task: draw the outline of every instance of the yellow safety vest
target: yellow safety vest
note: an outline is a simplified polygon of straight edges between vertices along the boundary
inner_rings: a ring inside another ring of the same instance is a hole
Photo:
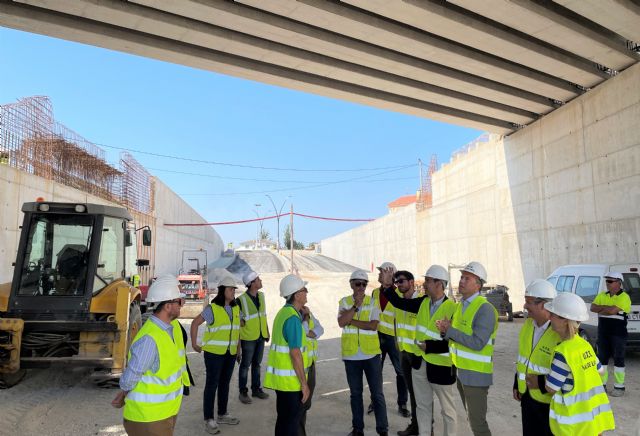
[[[551,364],[556,346],[562,341],[559,335],[549,325],[540,338],[534,349],[532,349],[534,329],[533,321],[530,317],[525,322],[520,332],[519,339],[519,353],[516,366],[518,381],[518,390],[522,395],[527,391],[526,380],[526,374],[534,374],[538,375],[550,373]],[[529,393],[533,399],[539,402],[547,404],[551,403],[551,394],[547,393],[543,393],[537,388],[529,389]]]
[[[396,335],[394,323],[395,323],[395,316],[394,307],[389,301],[386,306],[383,312],[380,301],[380,295],[381,289],[377,288],[372,291],[372,298],[377,306],[381,311],[378,326],[377,328],[378,332],[386,334],[392,336]],[[398,296],[402,297],[402,293],[396,288],[395,291],[398,295]]]
[[[473,320],[477,312],[482,305],[488,304],[494,312],[495,318],[495,322],[493,331],[486,345],[480,350],[475,350],[458,343],[452,340],[449,343],[452,362],[457,368],[467,370],[490,374],[493,373],[493,361],[492,356],[498,325],[498,315],[496,310],[485,298],[479,295],[475,298],[463,313],[463,302],[458,303],[458,306],[453,318],[452,326],[466,335],[472,335],[473,331],[472,326]]]
[[[364,354],[375,355],[381,353],[379,339],[376,330],[364,330],[351,325],[346,325],[342,330],[341,342],[342,356],[347,357],[358,354],[358,348],[360,348]],[[353,319],[366,322],[370,321],[371,313],[375,303],[370,296],[365,295],[363,302],[358,312],[354,315]],[[340,303],[340,307],[352,307],[354,304],[353,296],[343,297]]]
[[[458,304],[453,300],[446,298],[440,305],[432,317],[430,311],[431,298],[427,298],[422,301],[417,317],[415,340],[420,341],[430,340],[435,341],[444,341],[445,339],[441,337],[440,332],[437,328],[435,322],[437,320],[447,319],[451,320],[456,312]],[[418,354],[427,362],[439,366],[451,366],[452,362],[449,352],[443,353],[425,353],[417,347]]]
[[[574,385],[570,392],[564,393],[560,390],[553,395],[550,405],[550,413],[549,417],[550,427],[554,435],[571,436],[587,436],[598,435],[604,431],[616,429],[612,410],[600,376],[597,370],[597,360],[596,355],[590,344],[576,334],[572,339],[563,342],[557,346],[555,351],[563,355],[572,373]]]
[[[259,291],[257,295],[259,300],[260,309],[256,308],[254,303],[247,291],[239,296],[238,299],[242,308],[245,324],[241,327],[240,334],[240,340],[251,341],[256,340],[261,336],[266,339],[269,338],[269,332],[267,322],[266,307],[263,293]]]
[[[238,305],[232,306],[232,320],[230,320],[227,311],[221,306],[212,302],[210,305],[214,316],[214,323],[207,325],[203,335],[202,345],[202,349],[207,352],[219,355],[225,355],[228,349],[231,355],[236,355],[240,329],[239,309]]]
[[[285,305],[277,314],[273,324],[273,336],[269,352],[264,384],[265,387],[275,390],[293,392],[301,390],[301,384],[295,372],[292,360],[290,354],[290,348],[283,335],[283,329],[285,321],[294,316],[301,318],[297,310],[292,305]],[[307,338],[301,323],[300,327],[302,339],[300,351],[303,359],[303,367],[305,371],[309,368],[307,346]]]
[[[395,314],[396,324],[396,337],[399,351],[404,351],[418,355],[422,352],[415,343],[415,338],[417,317],[417,313],[408,312],[394,307],[393,309]],[[413,294],[417,296],[416,292]],[[416,298],[412,296],[411,298]]]
[[[177,415],[182,401],[183,386],[190,386],[188,374],[186,370],[186,356],[182,332],[177,320],[172,321],[173,331],[173,339],[150,319],[148,319],[133,340],[132,344],[144,336],[150,336],[154,341],[158,350],[159,367],[157,373],[147,370],[133,389],[126,395],[123,415],[126,420],[137,422],[156,422]],[[129,361],[132,355],[129,351]]]
[[[310,366],[315,363],[318,357],[318,343],[317,338],[307,337],[307,345],[309,365]],[[309,314],[308,324],[309,332],[313,330],[315,326],[311,312]]]

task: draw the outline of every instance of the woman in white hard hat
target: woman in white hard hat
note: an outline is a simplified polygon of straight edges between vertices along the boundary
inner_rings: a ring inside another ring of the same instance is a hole
[[[523,436],[552,436],[548,418],[552,394],[545,389],[545,377],[550,371],[555,348],[562,340],[559,335],[551,326],[550,321],[551,314],[543,305],[552,301],[556,296],[556,289],[551,283],[543,279],[536,279],[526,287],[524,309],[529,313],[519,335],[519,348],[513,390],[513,398],[521,403],[521,411]],[[537,375],[539,388],[529,388],[526,383],[526,377],[529,373]]]
[[[596,435],[615,428],[614,418],[599,372],[602,368],[591,345],[579,336],[579,323],[587,320],[589,316],[584,301],[577,295],[570,293],[562,293],[544,306],[551,314],[550,322],[552,327],[558,334],[562,340],[555,350],[550,372],[546,378],[545,389],[552,395],[549,418],[550,428],[554,435]],[[538,388],[538,375],[531,374],[526,377],[528,389]]]
[[[235,299],[236,284],[232,277],[226,276],[219,284],[217,294],[209,305],[192,321],[190,334],[193,348],[198,354],[204,349],[204,358],[206,369],[206,381],[203,398],[203,409],[205,425],[205,431],[211,434],[221,433],[218,424],[235,425],[239,423],[238,419],[229,414],[227,408],[230,382],[235,364],[235,360],[240,358],[241,352],[239,335],[240,327],[240,311]],[[198,328],[202,323],[206,323],[206,328],[202,340],[202,347],[197,343]],[[217,418],[214,420],[214,404],[217,389],[218,396]]]

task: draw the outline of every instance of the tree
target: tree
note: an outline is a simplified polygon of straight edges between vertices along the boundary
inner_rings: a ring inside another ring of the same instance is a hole
[[[285,246],[287,249],[291,249],[291,239],[290,224],[285,227],[283,238],[283,242]],[[300,249],[298,250],[304,249],[304,244],[294,239],[294,241],[293,245],[294,249]]]
[[[260,230],[260,234],[259,236],[261,240],[268,240],[270,237],[270,232],[266,229],[262,229]]]

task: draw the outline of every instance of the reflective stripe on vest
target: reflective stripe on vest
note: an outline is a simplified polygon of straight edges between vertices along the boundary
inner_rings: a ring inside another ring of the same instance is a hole
[[[214,323],[206,326],[202,342],[202,349],[207,352],[219,355],[225,355],[228,349],[231,355],[237,354],[237,345],[240,331],[239,308],[237,305],[231,307],[232,311],[232,320],[230,320],[227,312],[224,308],[212,302],[210,305],[214,316]]]
[[[445,297],[444,301],[441,303],[435,313],[431,317],[431,302],[430,298],[425,298],[421,304],[416,321],[416,341],[423,341],[427,340],[444,341],[439,332],[434,321],[444,319],[452,319],[457,309],[457,303],[454,301]],[[435,365],[444,366],[451,366],[452,364],[450,353],[425,353],[420,349],[416,347],[418,351],[417,355],[421,356],[427,362]]]
[[[522,394],[527,391],[526,378],[526,374],[549,374],[555,347],[561,342],[561,338],[549,325],[540,338],[534,349],[532,351],[533,338],[535,329],[532,318],[528,318],[525,322],[520,332],[519,339],[519,353],[516,368],[518,376],[518,391]],[[551,394],[547,393],[543,393],[537,388],[533,389],[529,389],[530,396],[535,400],[542,403],[549,404],[551,400]]]
[[[494,312],[495,321],[492,334],[486,345],[480,350],[474,350],[452,340],[449,344],[452,362],[457,368],[461,369],[490,374],[493,372],[493,363],[492,358],[495,338],[498,326],[498,317],[496,309],[483,297],[478,294],[475,298],[463,313],[463,302],[459,303],[455,314],[453,318],[452,326],[466,335],[473,335],[472,326],[474,317],[482,305],[487,304]]]
[[[316,338],[307,337],[308,361],[309,367],[317,360],[318,354],[318,342]],[[315,324],[311,312],[309,312],[308,327],[309,331],[311,331],[315,328]]]
[[[295,372],[292,360],[290,354],[290,348],[283,335],[283,328],[286,320],[294,316],[300,319],[300,315],[292,305],[285,305],[277,314],[273,324],[273,335],[271,345],[269,349],[267,367],[265,373],[264,387],[276,390],[292,392],[301,391],[301,384]],[[300,350],[302,355],[303,363],[303,367],[305,371],[309,366],[307,348],[307,338],[300,320],[300,326],[302,341]]]
[[[126,395],[123,415],[126,420],[137,422],[150,422],[162,420],[178,414],[182,400],[183,386],[189,384],[186,369],[186,358],[181,328],[176,320],[171,323],[173,327],[173,339],[149,318],[133,340],[132,344],[145,336],[150,336],[155,342],[158,354],[159,366],[157,372],[146,371],[133,389]]]
[[[380,295],[381,289],[377,288],[372,291],[372,298],[377,306],[381,311],[378,324],[377,331],[391,336],[395,336],[396,334],[394,324],[395,315],[393,306],[389,301],[386,306],[383,312],[382,310],[380,300]],[[395,292],[402,298],[402,294],[395,288]]]
[[[570,369],[574,383],[573,388],[568,392],[557,391],[552,397],[549,417],[550,427],[554,435],[596,435],[615,428],[615,423],[607,395],[603,388],[601,379],[597,369],[597,360],[594,350],[585,340],[576,335],[572,338],[561,343],[556,347],[555,351],[563,355]]]
[[[257,292],[260,308],[260,309],[257,308],[247,291],[239,296],[238,299],[241,305],[245,324],[240,329],[240,340],[251,341],[256,340],[261,336],[265,339],[269,337],[269,332],[267,322],[266,307],[263,292]]]
[[[347,357],[352,356],[357,354],[359,348],[364,354],[371,355],[381,354],[380,347],[379,338],[376,330],[370,330],[360,329],[351,325],[347,325],[342,329],[341,342],[342,357]],[[364,299],[359,311],[355,313],[353,319],[355,320],[367,322],[371,320],[371,312],[376,302],[369,296],[365,295]],[[340,304],[340,308],[351,308],[354,304],[354,300],[352,295],[341,299]]]

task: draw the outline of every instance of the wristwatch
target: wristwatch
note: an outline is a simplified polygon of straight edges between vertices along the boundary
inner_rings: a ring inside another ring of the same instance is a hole
[[[359,312],[359,308],[355,305],[354,306],[353,304],[352,309],[354,309],[355,313],[358,313]]]

